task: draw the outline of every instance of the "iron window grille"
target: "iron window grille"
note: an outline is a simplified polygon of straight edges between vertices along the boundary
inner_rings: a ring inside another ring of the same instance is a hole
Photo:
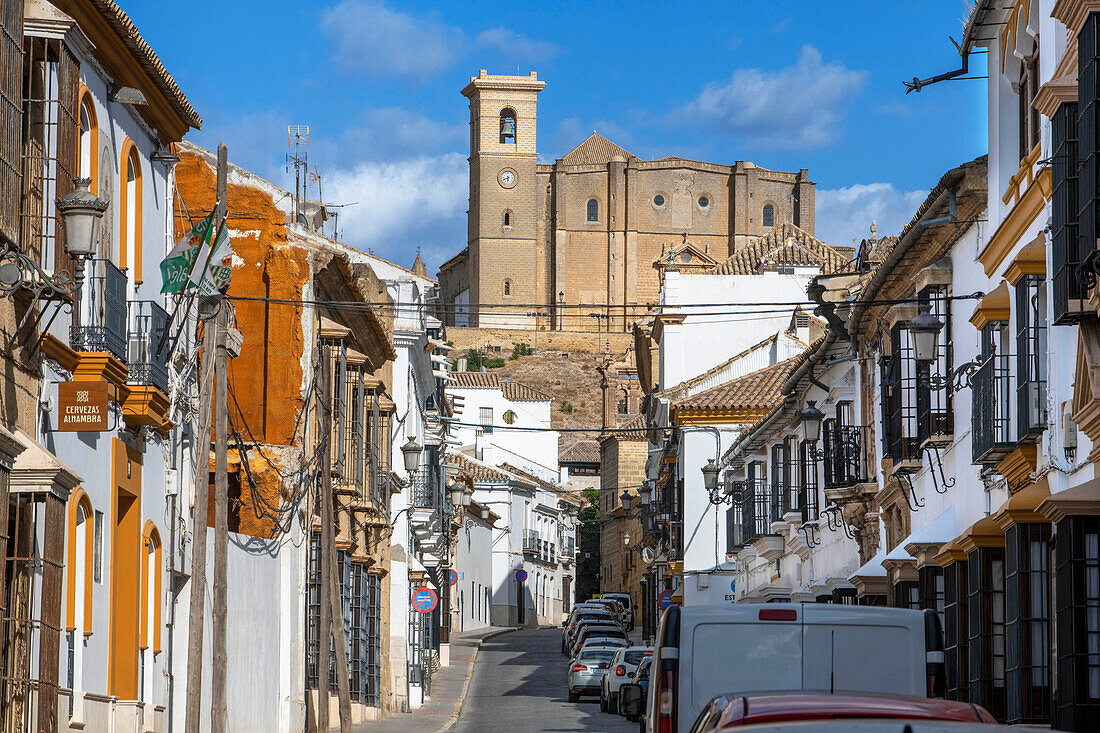
[[[919,586],[917,581],[900,581],[894,584],[893,591],[893,606],[897,608],[919,610],[921,605]]]
[[[944,570],[944,623],[946,684],[947,698],[964,702],[971,700],[968,682],[969,670],[969,642],[968,587],[969,577],[967,561],[963,560],[947,565]]]
[[[1089,310],[1086,303],[1087,289],[1077,275],[1077,269],[1084,259],[1085,241],[1078,236],[1080,203],[1078,153],[1078,102],[1062,102],[1052,118],[1052,242],[1051,246],[1052,266],[1053,324],[1058,325],[1069,325],[1081,319]],[[1100,92],[1096,87],[1097,74],[1095,53],[1088,58],[1089,77],[1093,82],[1089,113],[1095,118],[1096,97]],[[1091,18],[1086,23],[1079,40],[1089,33],[1089,44],[1096,45],[1096,22]],[[1091,187],[1095,195],[1095,183]]]
[[[427,467],[411,473],[408,478],[411,483],[411,506],[415,509],[427,509],[440,510],[442,505],[442,494],[436,472]]]
[[[782,476],[785,495],[783,510],[783,514],[790,512],[797,512],[801,515],[803,511],[803,505],[801,499],[802,488],[801,483],[799,452],[799,441],[793,436],[788,436],[783,443],[783,457]]]
[[[920,610],[934,610],[940,618],[941,627],[945,627],[945,576],[944,569],[935,565],[925,565],[918,570],[918,581],[920,597]]]
[[[168,394],[168,348],[165,343],[168,327],[168,313],[154,301],[134,301],[129,304],[130,327],[129,331],[128,368],[127,384],[156,386],[164,393]]]
[[[828,489],[849,487],[864,481],[863,458],[865,428],[861,426],[842,425],[838,420],[831,419],[824,422],[822,435],[823,441],[824,487]]]
[[[1050,554],[1051,525],[1044,523],[1026,523],[1011,525],[1006,533],[1006,717],[1008,723],[1049,723],[1051,715],[1050,656],[1051,643]]]
[[[769,465],[770,473],[770,505],[769,522],[781,522],[783,514],[787,511],[787,503],[790,497],[787,491],[786,472],[787,462],[785,452],[785,442],[771,446],[771,460]]]
[[[1017,393],[1017,436],[1022,439],[1041,432],[1047,423],[1046,406],[1047,344],[1044,279],[1042,275],[1024,275],[1016,286],[1016,336],[1017,358],[1016,371]]]
[[[968,681],[971,702],[983,706],[1001,722],[1005,716],[1005,597],[1004,548],[977,548],[968,554],[968,632],[970,648]]]
[[[1054,700],[1053,727],[1062,730],[1086,730],[1100,719],[1100,636],[1100,516],[1069,516],[1058,523],[1054,537],[1055,657],[1057,694]]]
[[[1005,328],[1002,322],[987,324],[981,331],[981,351],[982,363],[972,378],[972,458],[974,464],[996,464],[1014,447],[1010,432],[1011,394],[1011,355],[999,352],[998,346],[1004,345]]]
[[[537,530],[528,529],[523,532],[523,547],[524,551],[528,551],[536,553],[539,551],[541,538]]]
[[[735,496],[732,504],[726,511],[726,550],[727,554],[731,554],[744,545],[743,506],[743,496]]]
[[[490,407],[481,407],[479,410],[479,425],[480,423],[482,433],[486,435],[493,433],[493,409]]]
[[[852,588],[840,588],[834,590],[832,596],[832,603],[839,605],[857,605],[856,589]]]
[[[48,271],[73,273],[73,264],[66,251],[60,231],[61,218],[56,209],[56,201],[74,190],[73,173],[77,160],[79,64],[63,40],[27,36],[23,40],[23,127],[24,133],[22,206],[21,211],[21,237],[26,254],[40,258],[41,265]]]
[[[919,376],[916,387],[918,422],[917,427],[918,449],[930,440],[940,444],[949,444],[953,431],[953,387],[949,379],[946,387],[941,390],[931,389],[929,375],[949,375],[953,374],[951,310],[948,287],[944,286],[930,286],[922,289],[918,295],[919,304],[928,306],[929,312],[944,324],[943,330],[936,342],[936,352],[934,360],[928,364],[918,364],[917,371]]]
[[[919,459],[920,447],[918,420],[918,366],[913,354],[912,339],[905,323],[896,323],[890,332],[891,352],[880,362],[883,423],[883,454],[893,459],[895,463],[906,460]]]
[[[743,504],[743,539],[746,544],[756,539],[770,534],[771,498],[769,487],[764,475],[764,464],[761,460],[748,463],[745,496]]]
[[[799,445],[799,474],[800,480],[798,504],[801,510],[803,521],[813,521],[819,519],[818,472],[818,466],[814,444],[804,440]]]
[[[1089,306],[1083,301],[1095,278],[1095,272],[1089,265],[1095,256],[1097,237],[1100,233],[1100,140],[1100,40],[1100,17],[1091,12],[1078,34],[1079,71],[1078,76],[1078,106],[1079,116],[1077,121],[1078,149],[1079,223],[1076,258],[1072,260],[1073,270],[1071,277],[1078,281],[1081,307],[1087,310]],[[1068,257],[1065,265],[1072,264]]]
[[[1040,135],[1040,112],[1032,105],[1041,84],[1039,73],[1039,39],[1036,35],[1034,39],[1034,53],[1028,58],[1023,61],[1021,77],[1019,84],[1019,103],[1018,120],[1019,142],[1019,157],[1022,159],[1029,155],[1032,149],[1039,143]]]
[[[0,4],[0,241],[18,246],[19,236],[20,200],[23,189],[20,158],[22,153],[22,77],[23,1]]]
[[[127,275],[109,260],[99,258],[88,261],[88,274],[83,285],[78,324],[71,327],[70,340],[74,349],[87,352],[107,352],[123,361],[127,361]]]

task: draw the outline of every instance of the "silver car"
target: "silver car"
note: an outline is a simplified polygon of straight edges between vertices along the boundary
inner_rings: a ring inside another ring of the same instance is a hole
[[[642,646],[632,646],[619,649],[603,676],[600,694],[601,710],[614,714],[618,714],[618,697],[619,689],[624,683],[629,682],[632,675],[642,661],[648,656],[652,656],[653,652],[652,647]]]
[[[582,695],[599,695],[602,677],[617,649],[613,647],[590,647],[581,651],[570,663],[567,679],[568,702],[578,702]]]

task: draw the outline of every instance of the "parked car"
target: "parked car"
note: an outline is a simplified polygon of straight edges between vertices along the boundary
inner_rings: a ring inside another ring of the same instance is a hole
[[[691,729],[691,733],[710,733],[749,725],[768,724],[790,721],[811,721],[866,718],[996,723],[996,719],[980,705],[933,698],[890,695],[852,694],[831,694],[827,692],[799,692],[795,693],[767,693],[743,695],[729,694],[718,696],[705,706]]]
[[[604,671],[616,653],[617,649],[610,647],[590,647],[579,654],[571,661],[567,678],[567,689],[569,702],[578,702],[582,694],[598,694],[601,679]]]
[[[624,608],[620,601],[617,599],[609,597],[603,597],[596,599],[597,602],[605,606],[620,623],[624,621]]]
[[[572,651],[574,656],[587,639],[598,637],[603,638],[621,639],[627,641],[626,633],[619,626],[605,625],[591,625],[585,627],[578,633],[573,642]]]
[[[571,646],[571,642],[580,626],[586,623],[608,623],[613,624],[617,623],[614,618],[605,608],[602,607],[598,610],[581,612],[576,615],[565,628],[562,635],[562,650],[563,654],[568,654]]]
[[[618,694],[620,686],[628,681],[630,677],[645,657],[653,655],[652,648],[644,646],[628,646],[624,644],[623,648],[617,653],[603,677],[600,696],[601,710],[614,714],[618,714]]]
[[[614,629],[621,629],[617,622],[609,618],[596,618],[594,619],[583,619],[569,629],[567,633],[567,652],[571,657],[575,652],[575,643],[578,636],[586,629],[593,626],[604,627],[610,627]]]
[[[633,619],[633,602],[629,593],[610,592],[612,593],[602,593],[601,598],[609,598],[617,601],[623,610],[623,619],[628,631],[632,630],[634,626]]]
[[[646,730],[667,733],[687,733],[703,708],[717,695],[750,691],[827,690],[845,693],[871,693],[916,696],[942,696],[944,683],[943,638],[938,617],[934,611],[808,603],[671,607],[663,613],[657,631],[651,676],[653,689],[646,704]],[[625,688],[620,690],[620,705],[625,704]]]
[[[756,733],[999,733],[1051,733],[1051,729],[1038,727],[943,721],[889,719],[874,719],[862,720],[843,719],[823,721],[789,721],[772,724],[754,725],[749,729]]]
[[[640,723],[640,730],[645,731],[644,713],[649,685],[650,672],[653,660],[652,656],[647,656],[642,661],[631,677],[628,683],[620,686],[619,703],[619,711],[627,720]],[[624,697],[626,693],[634,694],[637,708],[640,712],[633,715],[624,710]]]
[[[580,649],[577,649],[577,654],[579,654],[585,649],[595,646],[611,646],[620,649],[631,645],[625,638],[615,638],[608,636],[593,636],[583,643]]]

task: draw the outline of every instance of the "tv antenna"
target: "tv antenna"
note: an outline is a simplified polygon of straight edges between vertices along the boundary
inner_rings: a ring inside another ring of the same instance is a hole
[[[306,181],[303,180],[302,171],[308,172],[308,149],[310,138],[309,125],[288,125],[287,129],[288,135],[288,146],[293,148],[293,154],[286,154],[287,171],[292,164],[295,170],[295,184],[293,221],[298,224],[300,213],[300,199],[304,192]]]
[[[323,198],[322,185],[323,177],[319,169],[315,165],[312,172],[307,171],[307,181],[316,181],[318,190],[318,196],[317,200],[322,203],[322,207],[327,208],[323,203]],[[321,234],[324,235],[324,215],[321,218]]]
[[[358,205],[358,202],[351,202],[353,203],[341,204],[324,204],[325,208],[332,217],[334,222],[333,227],[333,233],[332,237],[334,240],[338,240],[338,219],[339,213],[338,209]]]

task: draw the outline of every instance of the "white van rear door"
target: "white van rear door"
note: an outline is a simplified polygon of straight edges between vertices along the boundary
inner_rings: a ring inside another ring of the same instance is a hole
[[[920,614],[911,614],[881,613],[880,609],[829,609],[825,603],[823,609],[806,608],[803,617],[804,648],[803,663],[803,683],[806,690],[830,690],[836,692],[862,692],[925,696],[926,691],[923,623],[917,630],[911,622]]]
[[[700,709],[717,695],[729,692],[771,690],[796,690],[802,687],[802,674],[797,661],[801,655],[802,637],[802,624],[795,621],[784,623],[702,623],[694,627],[691,641],[690,688],[692,711],[689,721],[694,719]],[[687,682],[681,669],[681,685]]]

